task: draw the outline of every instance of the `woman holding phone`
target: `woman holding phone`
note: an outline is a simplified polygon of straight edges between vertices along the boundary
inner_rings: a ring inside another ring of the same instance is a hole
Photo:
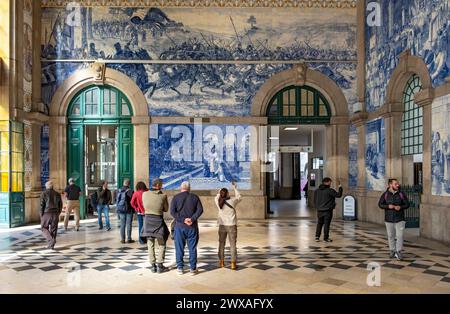
[[[223,188],[221,189],[215,198],[215,203],[218,209],[219,239],[219,245],[218,254],[220,262],[219,266],[222,268],[225,267],[225,261],[224,252],[227,235],[229,239],[231,255],[231,270],[237,270],[237,249],[236,245],[237,239],[237,228],[236,207],[242,198],[237,188],[236,182],[232,182],[232,186],[234,190],[234,197],[230,197],[229,189]]]

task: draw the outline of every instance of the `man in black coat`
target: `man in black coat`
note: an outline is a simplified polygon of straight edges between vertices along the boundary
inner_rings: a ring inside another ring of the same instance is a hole
[[[333,242],[329,237],[329,231],[334,209],[336,205],[335,199],[342,197],[343,189],[339,181],[337,182],[339,187],[339,191],[337,192],[330,187],[332,182],[331,178],[327,177],[323,179],[322,183],[319,187],[314,194],[314,204],[317,211],[318,218],[315,241],[319,243],[323,225],[324,227],[324,241],[327,242]]]
[[[381,196],[378,205],[380,208],[385,210],[385,221],[388,237],[390,253],[390,258],[397,258],[398,260],[402,260],[403,239],[403,235],[406,223],[404,211],[410,207],[409,201],[405,193],[401,191],[399,183],[397,179],[389,179],[388,183],[389,187]]]

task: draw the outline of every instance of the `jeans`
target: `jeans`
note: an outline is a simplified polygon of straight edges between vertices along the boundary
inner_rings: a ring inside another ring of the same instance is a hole
[[[176,260],[178,270],[179,269],[183,269],[184,265],[183,256],[184,258],[184,249],[187,244],[189,251],[189,261],[191,270],[196,270],[197,266],[197,245],[199,241],[199,232],[198,228],[185,227],[175,226],[175,230],[174,234],[175,238]]]
[[[229,226],[219,225],[219,244],[218,255],[220,260],[224,260],[224,253],[226,241],[227,236],[228,236],[230,244],[231,261],[236,262],[237,260],[237,249],[236,245],[237,239],[237,226]]]
[[[389,247],[390,251],[392,251],[401,252],[403,248],[403,234],[405,229],[406,221],[402,221],[397,223],[393,223],[385,222],[386,227],[387,231]]]
[[[332,209],[328,211],[317,211],[318,219],[316,231],[316,238],[320,238],[320,237],[322,230],[323,225],[324,227],[324,238],[325,240],[329,238],[329,234],[331,221],[332,219],[333,213]]]
[[[127,227],[127,239],[130,240],[131,240],[132,227],[133,219],[133,213],[126,213],[128,214],[123,213],[119,213],[120,225],[120,230],[121,240],[124,241],[125,241],[125,230]]]
[[[144,219],[144,215],[138,214],[137,213],[138,227],[139,242],[140,244],[144,244],[146,243],[146,239],[141,238],[141,236],[143,225]]]
[[[109,205],[97,205],[98,219],[98,223],[100,228],[103,228],[102,215],[103,213],[105,217],[106,228],[108,229],[112,228],[110,227],[109,212]]]
[[[164,263],[166,248],[166,242],[162,239],[151,237],[150,236],[147,240],[148,248],[149,260],[150,264],[154,264],[156,263],[160,264]],[[158,250],[158,256],[156,259],[156,253],[155,255],[156,247]]]

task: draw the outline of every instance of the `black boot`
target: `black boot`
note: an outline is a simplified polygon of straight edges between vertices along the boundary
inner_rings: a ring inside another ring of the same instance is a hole
[[[151,271],[152,273],[156,273],[157,271],[157,265],[153,263],[151,267]]]
[[[167,269],[162,263],[158,263],[157,267],[157,271],[158,273],[162,273],[166,271]]]

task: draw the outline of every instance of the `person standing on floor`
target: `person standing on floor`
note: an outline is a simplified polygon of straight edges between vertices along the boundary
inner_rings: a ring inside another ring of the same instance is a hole
[[[336,206],[336,202],[335,199],[342,197],[343,189],[339,181],[337,182],[338,186],[338,192],[331,188],[332,180],[327,177],[323,179],[322,183],[319,187],[314,194],[314,205],[317,210],[318,221],[316,230],[315,241],[319,243],[322,230],[322,227],[324,227],[324,241],[327,242],[333,242],[329,237],[330,226],[332,221],[333,211]]]
[[[162,273],[168,269],[163,265],[165,257],[166,247],[166,243],[169,236],[169,230],[164,220],[164,212],[167,212],[169,207],[167,195],[162,192],[162,180],[158,178],[152,181],[152,189],[143,193],[142,198],[143,206],[145,210],[144,225],[142,232],[142,236],[147,238],[149,259],[151,266],[151,271],[154,273]],[[156,248],[158,248],[158,255],[156,258]]]
[[[141,237],[144,219],[145,211],[145,209],[143,205],[142,198],[144,192],[148,191],[147,187],[144,182],[138,182],[136,185],[136,189],[134,193],[133,194],[131,201],[131,205],[134,209],[137,215],[138,225],[139,244],[145,244],[147,243],[145,238]]]
[[[237,227],[236,206],[242,199],[241,195],[238,190],[236,184],[233,182],[232,184],[235,196],[231,199],[228,189],[224,188],[221,189],[215,198],[215,203],[219,211],[218,213],[219,235],[219,247],[218,251],[219,261],[219,265],[221,268],[225,267],[224,256],[225,245],[227,236],[229,237],[231,256],[231,270],[237,270],[237,248],[236,244],[237,240]]]
[[[184,255],[184,249],[187,243],[189,251],[190,272],[192,276],[198,273],[197,266],[197,247],[199,240],[198,220],[204,211],[199,197],[193,193],[190,192],[190,183],[186,181],[181,184],[181,192],[175,196],[172,200],[170,208],[170,212],[175,221],[174,233],[177,269],[179,275],[184,274],[184,263],[183,259]]]
[[[71,212],[74,211],[75,221],[76,227],[76,231],[79,231],[80,219],[80,203],[79,199],[81,194],[81,188],[75,184],[75,180],[71,177],[68,182],[70,184],[64,189],[64,194],[67,200],[67,204],[64,222],[64,226],[66,231],[68,230],[68,225]]]
[[[405,218],[405,212],[403,212],[411,206],[405,193],[400,190],[400,186],[398,180],[393,178],[388,180],[388,188],[381,196],[379,200],[378,206],[385,211],[385,223],[387,231],[390,253],[390,258],[397,258],[398,260],[402,260],[403,239],[403,235],[406,223]]]
[[[56,239],[59,219],[60,214],[62,210],[63,205],[61,196],[58,192],[54,190],[52,181],[48,181],[45,185],[46,190],[41,194],[40,199],[40,210],[41,228],[43,236],[46,238],[48,244],[47,249],[54,249],[56,243]]]
[[[103,213],[105,217],[106,229],[108,231],[112,230],[111,229],[109,217],[109,207],[112,203],[112,194],[110,190],[108,188],[108,182],[103,180],[101,185],[97,191],[97,206],[98,218],[99,230],[103,229],[102,215]]]
[[[130,189],[130,180],[124,179],[123,186],[117,195],[116,202],[116,206],[120,221],[120,227],[121,243],[124,244],[125,242],[125,229],[127,229],[127,243],[132,243],[136,242],[131,238],[132,230],[133,216],[134,210],[131,204],[131,200],[133,196],[133,190]]]

